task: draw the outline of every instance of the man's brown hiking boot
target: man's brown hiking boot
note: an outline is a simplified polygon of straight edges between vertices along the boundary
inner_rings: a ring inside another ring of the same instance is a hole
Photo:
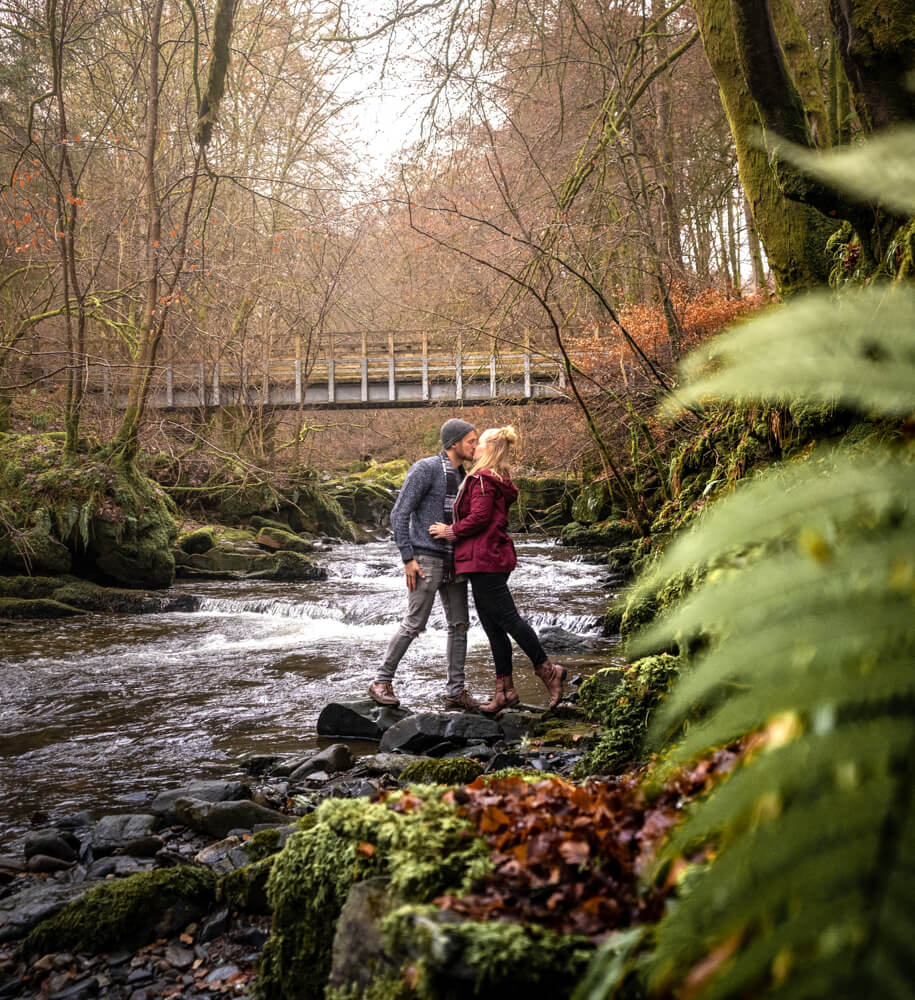
[[[392,683],[383,681],[375,681],[369,686],[368,691],[371,698],[377,703],[384,706],[393,707],[397,707],[401,704],[394,692]]]
[[[444,706],[446,711],[463,711],[474,712],[479,711],[480,705],[465,688],[459,695],[446,695],[444,699]]]

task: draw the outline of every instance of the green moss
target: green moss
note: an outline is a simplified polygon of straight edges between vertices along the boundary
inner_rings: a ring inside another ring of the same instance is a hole
[[[213,548],[216,542],[213,526],[206,526],[184,533],[178,538],[177,545],[184,552],[190,554],[197,554],[204,553]]]
[[[233,907],[249,912],[267,914],[272,912],[267,892],[267,885],[275,857],[269,856],[260,860],[227,873],[220,880],[218,892],[219,897]]]
[[[494,921],[483,923],[469,921],[454,923],[450,916],[434,908],[409,905],[398,908],[383,921],[382,928],[392,953],[417,962],[421,973],[416,995],[423,1000],[460,1000],[465,997],[495,998],[505,996],[506,990],[521,991],[527,997],[548,1000],[570,996],[593,955],[593,946],[587,938],[560,934],[536,925]]]
[[[535,784],[539,782],[556,778],[561,776],[553,772],[547,771],[541,771],[531,768],[510,767],[501,769],[484,775],[484,780],[487,784],[493,782],[507,778],[518,777],[522,778],[527,784]]]
[[[518,476],[514,481],[519,490],[518,500],[510,510],[511,526],[515,530],[525,528],[552,529],[567,523],[571,517],[572,498],[578,487],[577,482],[560,477]]]
[[[254,834],[244,845],[245,853],[252,862],[262,860],[277,852],[281,835],[279,829],[267,829]]]
[[[215,899],[217,877],[204,867],[179,866],[172,868],[142,873],[91,888],[86,894],[34,928],[23,943],[25,954],[42,954],[67,950],[97,953],[112,948],[136,947],[165,933],[171,933],[200,916]]]
[[[273,931],[263,953],[256,994],[265,1000],[288,1000],[321,996],[328,977],[335,924],[352,883],[365,878],[389,874],[392,896],[424,903],[447,891],[457,891],[490,870],[489,849],[466,820],[458,816],[453,805],[442,801],[442,787],[418,786],[409,793],[396,793],[385,803],[372,803],[362,799],[325,801],[315,813],[310,828],[292,835],[275,859],[268,885],[268,895],[274,910]],[[395,812],[389,805],[403,801],[405,812]]]
[[[583,524],[593,524],[608,518],[612,512],[613,504],[611,494],[606,482],[593,482],[581,487],[572,505],[571,515],[574,520]]]
[[[633,540],[637,534],[637,529],[635,525],[624,521],[612,519],[586,525],[575,522],[566,525],[562,530],[560,536],[563,544],[585,547],[599,547],[612,549]]]
[[[467,758],[451,758],[453,759],[419,760],[407,766],[400,776],[402,783],[429,783],[447,785],[460,785],[469,783],[482,773],[483,767],[478,761]]]
[[[588,752],[575,767],[573,778],[580,779],[591,775],[618,773],[621,766],[637,758],[653,710],[665,695],[679,675],[682,660],[666,654],[643,657],[628,667],[614,687],[616,679],[601,671],[581,685],[580,697],[590,712],[604,724],[606,728],[594,749]]]
[[[21,599],[17,598],[0,598],[0,619],[49,619],[79,616],[85,612],[66,604],[52,599],[40,598]]]
[[[0,444],[0,507],[9,531],[0,548],[0,563],[15,571],[55,574],[69,572],[72,567],[88,569],[129,587],[168,587],[174,578],[174,566],[170,545],[176,534],[175,507],[157,484],[132,469],[108,463],[103,453],[93,452],[66,459],[59,441],[53,435],[5,435]]]

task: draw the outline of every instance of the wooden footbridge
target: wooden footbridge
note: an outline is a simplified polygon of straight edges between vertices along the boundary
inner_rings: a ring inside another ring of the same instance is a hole
[[[513,353],[431,354],[427,351],[416,354],[328,358],[306,362],[301,360],[272,360],[260,365],[202,361],[162,366],[158,371],[149,402],[151,408],[169,410],[233,407],[262,407],[274,409],[319,408],[362,409],[419,407],[463,403],[471,405],[569,402],[565,374],[560,359],[529,351]],[[103,391],[112,404],[119,405],[123,394],[106,386]]]

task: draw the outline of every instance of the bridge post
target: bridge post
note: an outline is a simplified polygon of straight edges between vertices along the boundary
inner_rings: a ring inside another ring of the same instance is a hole
[[[389,352],[388,365],[389,371],[388,398],[390,402],[396,400],[395,362],[394,353],[394,335],[392,331],[389,334]]]
[[[362,351],[361,352],[361,402],[368,402],[368,369],[367,346],[367,340],[365,332],[363,330],[361,338]]]
[[[496,365],[495,342],[494,337],[491,344],[491,351],[489,359],[490,387],[490,399],[495,399],[497,394],[496,377]]]
[[[295,401],[297,405],[301,405],[303,400],[302,399],[302,362],[300,359],[295,361]]]
[[[335,362],[333,358],[330,358],[327,363],[328,369],[328,403],[335,403]]]
[[[214,363],[213,378],[213,406],[220,406],[220,367],[219,362]]]
[[[523,363],[524,367],[524,394],[525,398],[531,398],[532,394],[531,377],[531,364],[530,341],[530,335],[528,332],[525,339],[525,351]]]
[[[173,368],[170,366],[166,371],[166,406],[170,408],[174,406],[174,375]]]
[[[456,400],[463,400],[463,364],[462,335],[458,336],[457,352],[455,361],[456,367]]]
[[[424,331],[422,335],[422,400],[427,403],[430,397],[429,378],[428,338],[428,334]]]
[[[206,401],[205,367],[201,362],[198,367],[198,388],[199,400],[201,407],[206,407]]]

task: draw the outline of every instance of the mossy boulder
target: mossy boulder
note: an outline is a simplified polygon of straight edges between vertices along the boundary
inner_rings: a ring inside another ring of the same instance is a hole
[[[455,920],[454,916],[431,907],[408,904],[397,909],[382,921],[382,928],[390,952],[406,966],[412,966],[420,972],[415,995],[422,1000],[461,1000],[469,996],[491,1000],[500,1000],[508,992],[520,994],[532,1000],[555,1000],[572,996],[594,953],[594,945],[584,936],[562,935],[538,925],[491,920],[485,923]]]
[[[202,916],[216,900],[217,877],[205,867],[178,866],[173,868],[145,872],[96,886],[80,898],[34,928],[23,943],[23,951],[30,955],[64,951],[100,952],[111,949],[139,947],[157,938],[171,936]]]
[[[267,893],[267,886],[274,860],[272,855],[227,873],[220,880],[218,894],[220,899],[234,908],[257,914],[268,914],[272,912]]]
[[[576,495],[571,508],[571,515],[575,522],[583,524],[594,524],[610,517],[613,511],[613,500],[607,482],[590,482],[581,486]]]
[[[573,776],[580,779],[593,775],[618,773],[624,765],[638,759],[652,712],[667,693],[680,673],[682,660],[666,654],[643,657],[621,672],[615,668],[607,668],[598,672],[582,684],[579,692],[580,704],[590,717],[605,727],[596,746],[576,765]]]
[[[478,761],[468,758],[435,759],[427,758],[410,763],[400,775],[400,780],[405,784],[420,783],[429,783],[445,785],[461,785],[470,783],[483,772],[483,767]]]
[[[218,520],[228,524],[253,523],[255,518],[260,518],[262,522],[271,522],[282,529],[286,527],[295,533],[322,534],[352,540],[355,534],[339,503],[325,492],[312,476],[306,474],[279,489],[264,483],[220,491],[216,512]]]
[[[569,546],[613,549],[634,540],[638,534],[637,527],[632,523],[616,519],[612,519],[589,524],[582,524],[576,521],[568,524],[562,529],[560,536],[562,543]]]
[[[84,612],[74,607],[53,599],[41,598],[20,599],[16,598],[0,598],[0,619],[49,619],[81,616]]]
[[[182,534],[178,539],[178,547],[187,554],[199,554],[209,552],[216,544],[215,529],[211,526],[205,526]]]
[[[514,530],[523,529],[555,529],[567,523],[571,516],[572,499],[579,485],[562,477],[549,477],[519,476],[514,481],[519,490],[518,500],[510,510],[511,526]]]
[[[417,786],[408,793],[394,793],[384,802],[330,799],[320,805],[309,828],[290,836],[283,850],[275,857],[268,884],[268,896],[273,907],[273,929],[262,956],[256,994],[264,1000],[290,1000],[323,996],[330,969],[335,926],[352,884],[372,877],[389,876],[391,897],[414,902],[429,902],[446,891],[458,891],[490,870],[489,849],[451,803],[442,799],[443,787]]]
[[[264,526],[259,531],[255,539],[256,544],[270,551],[290,551],[305,554],[313,552],[315,547],[313,543],[289,531],[275,528],[270,526]]]
[[[98,577],[131,588],[164,588],[170,585],[175,575],[171,544],[176,535],[175,508],[160,486],[131,467],[110,462],[102,451],[66,456],[56,435],[4,435],[0,441],[0,503],[4,519],[10,528],[0,546],[0,570],[54,574],[69,572]]]

